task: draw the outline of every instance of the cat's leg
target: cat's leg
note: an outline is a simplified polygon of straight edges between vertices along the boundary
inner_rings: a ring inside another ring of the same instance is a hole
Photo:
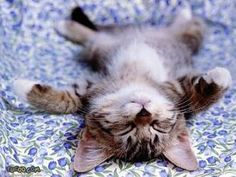
[[[193,54],[197,53],[202,43],[204,35],[206,30],[206,26],[202,19],[199,18],[192,15],[192,12],[190,8],[184,8],[175,19],[172,25],[170,25],[169,30],[170,28],[172,34],[174,34],[177,39],[178,40],[186,45],[190,50],[192,54]]]
[[[162,86],[165,93],[173,99],[176,104],[176,108],[181,112],[188,113],[197,113],[207,109],[214,103],[218,101],[223,95],[225,91],[229,88],[232,83],[232,79],[230,73],[227,69],[218,67],[211,70],[205,74],[196,75],[194,74],[188,74],[172,82],[167,82]]]
[[[69,39],[75,42],[77,42],[83,45],[84,49],[81,53],[82,57],[80,58],[89,64],[93,70],[98,71],[106,72],[106,64],[111,52],[115,49],[114,47],[119,41],[116,37],[109,33],[95,31],[88,28],[77,22],[68,20],[69,21],[62,21],[57,24],[56,29],[60,34]]]
[[[82,89],[84,88],[78,86],[78,84],[73,85],[72,87],[66,90],[59,90],[47,85],[32,81],[26,80],[16,80],[13,86],[16,94],[22,99],[38,109],[52,113],[73,113],[79,110],[82,106],[81,95],[85,93],[85,89]]]
[[[58,33],[65,37],[66,38],[72,41],[79,43],[85,47],[83,53],[86,57],[84,57],[88,60],[96,60],[102,58],[107,58],[107,55],[112,47],[117,44],[117,38],[111,34],[110,33],[94,31],[87,27],[81,24],[71,20],[64,20],[66,21],[61,21],[57,23],[55,27]]]
[[[66,21],[61,21],[57,23],[56,22],[55,28],[59,34],[60,34],[66,38],[74,42],[77,42],[83,45],[88,41],[91,39],[93,39],[97,32],[81,24],[71,20],[64,20]]]

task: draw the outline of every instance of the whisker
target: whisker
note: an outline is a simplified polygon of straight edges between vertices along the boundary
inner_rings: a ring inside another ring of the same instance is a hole
[[[192,95],[189,97],[186,96],[182,98],[178,101],[178,104],[174,105],[177,107],[181,105],[186,106],[182,104],[184,104],[190,101],[193,97],[195,95]],[[181,107],[180,108],[176,108],[176,109],[180,109]],[[182,99],[183,101],[181,101]],[[186,100],[184,100],[184,99],[185,99]],[[177,103],[177,102],[176,101],[176,103]],[[190,103],[188,103],[188,104],[189,104]]]
[[[192,106],[190,105],[194,102],[190,101],[192,102],[187,103],[189,104],[184,105],[181,107],[174,109],[171,110],[174,111],[181,112],[182,114],[182,111],[186,111],[190,109],[186,106]],[[195,107],[198,103],[199,102],[195,103],[195,105],[192,105]],[[202,100],[202,99],[201,98],[201,100]],[[186,107],[187,107],[187,108],[186,109]]]
[[[180,112],[184,114],[187,113],[192,113],[198,111],[200,111],[206,108],[207,104],[208,106],[209,104],[214,98],[212,100],[208,100],[205,104],[200,107],[197,108],[193,110],[188,110],[184,112]],[[194,105],[194,106],[195,107],[197,104]],[[198,102],[197,102],[198,104],[200,103]],[[203,99],[202,98],[202,100],[203,100]]]

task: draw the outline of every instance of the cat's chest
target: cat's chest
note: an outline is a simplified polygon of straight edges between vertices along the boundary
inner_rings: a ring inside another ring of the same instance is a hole
[[[134,42],[129,45],[125,47],[122,47],[113,58],[112,63],[110,68],[109,68],[111,72],[121,76],[128,77],[126,76],[139,77],[150,77],[154,80],[159,81],[163,81],[167,80],[168,74],[168,68],[164,66],[164,58],[163,58],[157,53],[155,49],[144,43],[136,42]]]

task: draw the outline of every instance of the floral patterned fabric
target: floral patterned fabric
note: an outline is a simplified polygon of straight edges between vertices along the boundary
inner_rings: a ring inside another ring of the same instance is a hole
[[[75,45],[59,36],[54,30],[54,24],[59,20],[67,18],[72,7],[80,5],[93,21],[100,24],[148,23],[155,25],[166,25],[183,6],[191,6],[195,14],[205,19],[209,26],[205,42],[199,54],[194,57],[195,67],[202,71],[206,71],[216,66],[223,66],[229,68],[234,78],[236,77],[236,37],[236,18],[235,14],[236,8],[236,1],[230,0],[191,0],[187,1],[181,0],[163,0],[159,1],[153,0],[104,0],[100,1],[92,0],[50,0],[0,0],[0,176],[29,176],[60,177],[75,176],[121,177],[158,176],[164,177],[179,176],[236,176],[236,85],[234,84],[221,101],[209,110],[204,112],[188,122],[194,150],[199,162],[199,169],[193,172],[189,172],[174,166],[165,159],[161,157],[150,162],[132,164],[111,160],[98,166],[90,172],[81,174],[74,172],[71,166],[76,147],[79,142],[77,135],[84,126],[84,119],[75,114],[71,115],[53,115],[38,111],[24,103],[15,96],[12,90],[12,82],[17,78],[24,78],[41,81],[59,87],[63,87],[72,82],[80,73],[83,67],[76,62],[81,50],[80,46]],[[26,173],[22,167],[28,168],[33,167],[39,167],[39,172]],[[9,167],[21,166],[21,173],[12,173]]]

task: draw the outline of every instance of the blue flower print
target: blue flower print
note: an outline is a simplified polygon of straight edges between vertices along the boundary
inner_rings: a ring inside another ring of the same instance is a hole
[[[103,172],[104,171],[104,167],[102,166],[96,166],[95,169],[96,172]]]
[[[165,172],[167,171],[163,170],[159,173],[161,177],[169,177],[169,175]]]
[[[68,161],[64,158],[60,158],[59,160],[58,158],[58,164],[62,167],[66,166],[67,162]]]
[[[218,134],[223,136],[227,134],[227,131],[225,130],[220,130],[218,133]]]
[[[37,153],[37,149],[34,147],[30,149],[28,153],[29,155],[33,156]]]
[[[209,140],[208,139],[207,144],[208,146],[212,148],[214,148],[216,146],[214,142],[215,141]]]
[[[214,164],[216,161],[217,160],[216,157],[212,156],[210,157],[208,157],[207,160],[210,164]]]
[[[56,162],[55,161],[51,161],[48,165],[48,167],[50,170],[54,170],[56,167]]]
[[[207,163],[205,160],[200,160],[199,163],[199,167],[203,168],[206,167]]]
[[[12,137],[10,137],[10,139],[14,144],[18,144],[18,142],[16,138]]]
[[[66,142],[65,141],[64,146],[66,149],[70,149],[72,147],[70,143]]]
[[[228,157],[225,157],[224,161],[227,162],[231,161],[231,156],[226,156]]]

